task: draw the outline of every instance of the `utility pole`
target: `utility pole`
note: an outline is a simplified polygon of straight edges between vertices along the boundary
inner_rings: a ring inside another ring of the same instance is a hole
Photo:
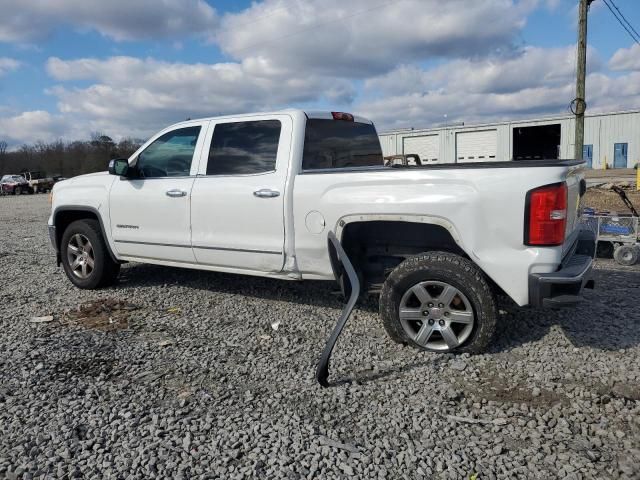
[[[589,7],[594,0],[580,0],[579,11],[577,60],[576,98],[572,101],[572,110],[575,115],[575,140],[574,159],[582,159],[583,155],[584,139],[584,116],[586,108],[586,95],[585,90],[586,68],[587,44],[587,19]]]

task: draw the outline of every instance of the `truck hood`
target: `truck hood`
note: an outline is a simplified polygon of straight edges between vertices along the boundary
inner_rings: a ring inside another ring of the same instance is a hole
[[[84,187],[92,185],[105,185],[109,182],[110,178],[113,179],[114,177],[110,175],[107,171],[103,172],[99,172],[81,175],[57,182],[54,186],[54,190],[57,191],[71,187]]]
[[[81,175],[73,177],[73,178],[69,180],[79,180],[88,178],[104,176],[109,175],[109,171],[101,171],[103,172],[98,172],[86,174]]]
[[[103,177],[108,177],[109,175],[108,170],[103,172],[98,172],[80,175],[58,182],[56,185],[62,184],[67,185],[72,185],[83,184],[85,183],[103,179]]]

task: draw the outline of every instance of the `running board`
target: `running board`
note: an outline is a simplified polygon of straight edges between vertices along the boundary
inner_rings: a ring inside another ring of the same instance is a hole
[[[328,382],[330,357],[337,340],[343,329],[355,305],[360,293],[360,283],[354,268],[336,236],[331,230],[328,234],[328,238],[335,249],[338,263],[344,268],[351,286],[351,292],[347,303],[343,309],[340,317],[325,346],[316,369],[316,379],[321,386],[325,387],[329,387],[330,383]]]

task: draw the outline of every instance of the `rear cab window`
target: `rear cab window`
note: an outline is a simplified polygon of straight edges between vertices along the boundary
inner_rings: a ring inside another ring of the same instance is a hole
[[[383,166],[383,155],[378,135],[372,124],[353,121],[309,118],[306,124],[302,166],[302,170],[307,172],[316,170],[361,167]]]

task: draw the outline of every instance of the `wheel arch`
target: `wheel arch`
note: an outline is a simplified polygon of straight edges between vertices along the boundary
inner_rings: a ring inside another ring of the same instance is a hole
[[[53,214],[53,223],[55,230],[57,250],[56,254],[58,265],[60,262],[60,243],[65,229],[74,221],[85,219],[93,219],[98,221],[102,235],[110,257],[114,262],[121,263],[117,258],[114,253],[109,242],[109,237],[107,236],[102,217],[96,208],[88,206],[66,206],[56,208]]]
[[[336,234],[357,271],[364,276],[368,285],[380,285],[393,268],[407,258],[426,251],[435,250],[451,252],[469,259],[470,258],[463,247],[457,230],[451,222],[440,217],[415,215],[353,215],[342,217],[337,223]]]
[[[428,251],[441,251],[456,254],[471,261],[479,268],[499,294],[505,293],[476,262],[467,250],[455,225],[445,218],[427,215],[404,215],[384,214],[343,216],[336,224],[336,234],[357,270],[364,274],[365,280],[374,292],[394,267],[407,258]],[[377,261],[382,260],[382,264],[372,269],[372,260]]]

